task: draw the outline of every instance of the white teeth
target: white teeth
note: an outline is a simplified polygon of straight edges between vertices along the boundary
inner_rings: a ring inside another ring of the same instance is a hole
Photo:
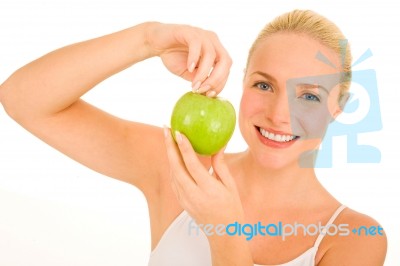
[[[266,138],[279,142],[287,142],[292,140],[296,137],[293,135],[283,135],[271,133],[262,128],[259,128],[260,133]]]

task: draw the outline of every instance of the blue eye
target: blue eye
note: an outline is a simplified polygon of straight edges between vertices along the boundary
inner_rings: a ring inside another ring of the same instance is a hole
[[[301,97],[306,100],[309,101],[315,101],[320,102],[320,100],[317,96],[310,93],[306,93],[301,96]]]
[[[256,87],[264,91],[267,91],[272,89],[272,88],[268,83],[262,82],[258,82],[254,84],[254,87]]]

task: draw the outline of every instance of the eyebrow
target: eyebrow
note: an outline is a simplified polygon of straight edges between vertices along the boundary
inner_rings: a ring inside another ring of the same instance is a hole
[[[264,72],[258,71],[256,71],[252,73],[251,76],[256,74],[260,75],[269,80],[276,83],[277,82],[275,78],[272,76]]]
[[[301,83],[297,85],[301,87],[312,88],[317,88],[322,90],[326,92],[325,93],[329,95],[329,91],[323,86],[318,84],[302,83]]]

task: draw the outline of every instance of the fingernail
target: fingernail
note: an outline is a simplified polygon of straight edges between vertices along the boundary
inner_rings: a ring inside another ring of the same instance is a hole
[[[197,90],[199,91],[197,92],[202,93],[207,91],[212,87],[210,85],[205,85],[203,86]]]
[[[167,126],[164,125],[163,128],[163,130],[165,138],[167,138],[169,134],[169,130]]]
[[[175,138],[178,144],[182,143],[182,136],[180,132],[179,131],[175,131]]]
[[[201,83],[202,82],[198,81],[195,83],[194,84],[192,88],[193,92],[198,92],[198,91],[200,87]]]
[[[207,92],[206,96],[210,97],[214,97],[216,94],[217,93],[213,90],[211,90]]]
[[[192,62],[188,69],[188,70],[191,74],[193,72],[195,67],[195,63],[193,62]]]

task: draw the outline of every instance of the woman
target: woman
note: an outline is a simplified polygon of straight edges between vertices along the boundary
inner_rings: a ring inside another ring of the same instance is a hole
[[[346,99],[350,74],[351,51],[340,46],[339,41],[345,38],[333,23],[313,12],[295,10],[276,19],[265,27],[250,50],[243,83],[243,93],[239,114],[239,127],[248,147],[246,151],[227,155],[222,151],[211,157],[197,156],[186,138],[177,131],[176,144],[169,130],[120,119],[94,107],[79,98],[101,81],[136,63],[158,55],[171,72],[192,82],[193,91],[214,97],[221,91],[228,77],[231,59],[214,33],[190,26],[155,23],[144,23],[128,29],[95,39],[71,45],[52,52],[16,71],[0,88],[0,100],[8,114],[24,127],[50,145],[77,161],[98,172],[134,185],[144,193],[148,203],[151,225],[152,252],[149,265],[356,265],[382,265],[386,254],[386,236],[349,235],[331,234],[326,231],[280,237],[257,235],[248,240],[245,234],[219,234],[209,230],[211,226],[247,224],[296,224],[347,225],[350,229],[362,226],[373,227],[379,225],[372,218],[345,207],[326,191],[318,181],[313,168],[315,152],[328,125],[340,113]],[[315,58],[318,53],[324,55],[336,68]],[[166,150],[160,149],[165,144]]]

